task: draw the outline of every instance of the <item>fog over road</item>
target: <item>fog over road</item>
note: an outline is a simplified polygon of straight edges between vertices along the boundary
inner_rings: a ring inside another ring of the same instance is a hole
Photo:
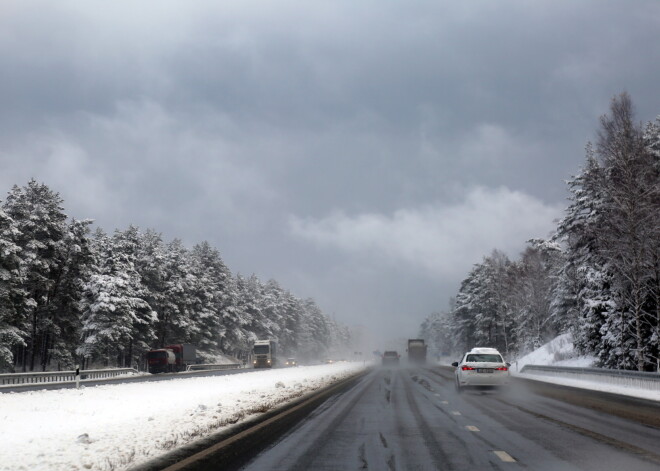
[[[573,401],[571,392],[562,393],[570,402],[542,396],[517,383],[508,391],[467,391],[459,395],[454,388],[452,372],[446,369],[381,368],[373,371],[347,392],[331,398],[285,436],[246,465],[243,470],[338,470],[343,469],[404,470],[495,470],[522,469],[545,470],[657,470],[660,465],[660,427],[660,407],[644,401],[626,410],[640,411],[647,425],[619,416],[604,412],[606,402],[596,397],[599,411],[573,403],[589,403],[578,393]]]

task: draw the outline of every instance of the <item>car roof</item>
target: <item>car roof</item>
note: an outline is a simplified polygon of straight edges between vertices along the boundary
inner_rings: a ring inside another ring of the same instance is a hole
[[[500,353],[497,349],[493,348],[488,348],[476,347],[471,349],[468,353],[493,354],[500,354]]]

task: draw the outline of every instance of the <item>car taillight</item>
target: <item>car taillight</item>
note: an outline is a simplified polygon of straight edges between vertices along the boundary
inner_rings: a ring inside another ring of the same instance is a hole
[[[495,369],[498,371],[507,371],[508,369],[508,367],[499,367]]]
[[[464,371],[471,370],[475,370],[475,368],[467,366],[463,366],[460,368]]]

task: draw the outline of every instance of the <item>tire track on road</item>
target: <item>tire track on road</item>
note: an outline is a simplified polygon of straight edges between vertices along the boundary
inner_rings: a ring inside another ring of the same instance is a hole
[[[660,454],[652,451],[606,435],[585,427],[524,407],[503,397],[504,390],[494,393],[476,396],[468,394],[462,396],[463,400],[492,418],[498,420],[488,402],[493,401],[515,409],[536,419],[540,419],[554,424],[604,444],[632,454],[639,458],[660,466]],[[442,380],[450,381],[448,376],[452,373],[428,369],[428,371]],[[495,444],[485,439],[481,433],[475,436],[490,446],[496,447]],[[586,411],[591,409],[585,404],[585,413],[579,415],[585,419],[592,419]],[[442,384],[438,379],[432,377],[433,383]],[[541,397],[545,397],[541,390]],[[566,404],[573,404],[569,400]],[[554,453],[552,449],[547,450]],[[540,389],[541,385],[536,387]]]
[[[472,434],[468,437],[464,437],[462,433],[456,433],[451,429],[446,429],[446,434],[462,447],[470,458],[470,468],[459,467],[456,469],[489,469],[498,470],[502,469],[497,462],[492,461],[488,453],[482,455],[483,460],[478,463],[474,463],[472,450],[474,449],[475,440],[488,446],[486,452],[497,450],[497,446],[484,438],[483,436]],[[425,389],[420,391],[425,398],[430,402],[432,406],[444,415],[454,426],[459,427],[459,423],[461,414],[456,411],[451,411],[437,404],[439,397],[435,395],[430,396],[425,392],[435,393],[436,390],[430,387],[430,384],[424,384],[422,380],[415,381]],[[432,377],[426,376],[429,380],[443,388],[449,387],[448,385]],[[436,373],[430,369],[424,369],[424,371],[431,372],[444,379],[449,380],[442,375]]]
[[[315,468],[311,465],[318,456],[318,452],[326,444],[330,442],[330,437],[335,431],[339,424],[343,422],[352,411],[359,401],[367,392],[375,381],[378,375],[373,375],[362,385],[360,390],[352,398],[349,404],[347,404],[341,412],[337,413],[331,421],[326,425],[324,429],[313,441],[304,454],[300,456],[290,468],[292,470],[308,471]],[[359,459],[363,462],[363,466],[369,467],[364,455],[360,455]]]
[[[547,415],[539,413],[515,404],[509,402],[500,398],[493,398],[497,401],[540,419],[548,421],[598,441],[633,454],[652,463],[660,465],[660,454],[656,453],[650,451],[599,433],[580,426],[575,425]]]
[[[428,423],[427,418],[420,410],[419,405],[409,381],[404,381],[404,388],[407,400],[414,417],[422,433],[424,444],[429,452],[434,462],[435,469],[455,469],[453,461],[443,448],[443,443],[436,438],[436,434]],[[476,469],[477,463],[475,463],[471,454],[466,454],[469,461],[469,468],[463,466],[467,463],[462,463],[458,469]],[[455,440],[464,445],[466,444],[455,435],[452,436],[451,431],[447,431],[447,435],[451,436]]]

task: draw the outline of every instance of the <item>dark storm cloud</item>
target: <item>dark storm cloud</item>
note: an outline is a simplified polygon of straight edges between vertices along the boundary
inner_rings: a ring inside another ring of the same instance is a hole
[[[250,1],[236,2],[5,2],[0,20],[0,183],[6,190],[35,176],[61,193],[71,216],[95,218],[106,229],[134,224],[163,231],[167,237],[181,237],[189,244],[206,238],[219,247],[233,270],[276,278],[300,296],[313,296],[340,320],[402,319],[403,309],[411,332],[430,309],[442,309],[469,267],[496,246],[514,256],[527,238],[547,235],[565,200],[564,179],[576,172],[583,159],[583,149],[614,94],[628,89],[636,103],[640,119],[652,119],[660,110],[657,86],[660,68],[660,6],[659,2],[563,1],[373,2]]]

